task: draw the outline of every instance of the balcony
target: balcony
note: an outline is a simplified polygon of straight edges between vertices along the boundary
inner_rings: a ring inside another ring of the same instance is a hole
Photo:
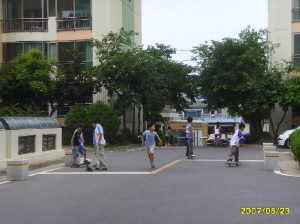
[[[84,29],[91,30],[92,28],[92,18],[88,18],[70,17],[60,17],[62,18],[57,18],[57,29],[58,31],[75,30],[80,30]]]
[[[60,61],[59,63],[58,61],[58,68],[59,70],[65,68],[69,68],[75,63],[72,61],[68,61],[70,62],[63,61],[65,62]],[[93,67],[93,61],[82,61],[84,62],[80,64],[84,66],[85,66],[86,69],[89,69]]]
[[[293,8],[292,11],[292,20],[295,21],[300,21],[300,8]]]
[[[40,18],[19,18],[17,19],[1,20],[2,29],[2,33],[15,32],[44,32],[48,31],[48,19]]]

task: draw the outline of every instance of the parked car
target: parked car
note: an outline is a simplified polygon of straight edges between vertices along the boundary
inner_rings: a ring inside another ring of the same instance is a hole
[[[207,138],[207,146],[214,146],[214,141],[215,135],[214,134],[210,134]]]
[[[296,127],[295,129],[287,130],[280,135],[279,134],[277,141],[278,139],[278,143],[279,147],[283,147],[290,148],[289,141],[289,135],[295,131],[296,130],[300,128],[300,126]]]
[[[222,148],[224,146],[229,146],[230,142],[230,140],[227,136],[226,134],[222,134],[221,139],[221,144]],[[210,134],[207,138],[207,146],[214,146],[214,142],[215,136],[214,134]]]
[[[230,138],[227,137],[227,134],[222,134],[221,141],[222,147],[225,146],[226,146],[226,147],[230,145]]]

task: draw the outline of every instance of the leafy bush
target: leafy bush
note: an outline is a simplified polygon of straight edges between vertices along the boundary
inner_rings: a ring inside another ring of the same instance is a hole
[[[299,161],[298,162],[300,166],[300,129],[295,130],[291,135],[290,133],[289,139],[289,143],[291,147],[291,151],[293,152],[295,161]]]
[[[173,136],[174,142],[176,145],[178,142],[178,136],[174,133],[170,132],[169,134],[172,138]]]
[[[23,117],[39,117],[41,116],[41,112],[38,106],[35,106],[34,104],[27,106],[25,106],[23,107],[18,104],[12,104],[14,105],[10,105],[2,107],[0,111],[0,116]]]
[[[79,123],[84,123],[86,126],[84,131],[85,133],[84,135],[87,140],[88,138],[90,144],[92,143],[91,141],[94,129],[91,124],[93,118],[99,118],[100,123],[103,127],[105,135],[105,139],[110,143],[114,143],[117,134],[120,126],[120,120],[113,108],[107,105],[100,101],[99,101],[88,107],[78,106],[72,107],[68,113],[65,118],[65,122],[68,126],[74,130],[76,129]]]

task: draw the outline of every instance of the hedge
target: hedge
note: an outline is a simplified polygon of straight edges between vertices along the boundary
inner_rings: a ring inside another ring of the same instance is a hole
[[[300,166],[300,129],[298,129],[296,130],[291,134],[290,134],[289,138],[289,142],[291,149],[291,150],[294,155],[294,158],[296,162],[297,160]]]

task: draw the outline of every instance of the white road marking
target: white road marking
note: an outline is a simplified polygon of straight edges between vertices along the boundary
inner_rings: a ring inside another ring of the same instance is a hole
[[[182,159],[185,161],[191,161],[206,162],[227,162],[227,160],[219,160],[203,159],[191,159],[193,160],[187,159]],[[241,162],[264,162],[264,160],[238,160]]]
[[[48,172],[38,173],[41,174],[48,174],[53,175],[51,174],[60,175],[64,175],[69,174],[67,175],[78,174],[86,174],[84,175],[89,174],[95,175],[110,174],[150,174],[150,172],[110,172],[102,171],[104,172],[100,171],[102,172]]]
[[[274,171],[275,174],[283,175],[284,176],[294,177],[298,177],[300,176],[295,176],[287,174],[285,174],[280,171]]]
[[[0,182],[0,185],[3,184],[11,182],[12,181],[3,181],[5,182]]]

